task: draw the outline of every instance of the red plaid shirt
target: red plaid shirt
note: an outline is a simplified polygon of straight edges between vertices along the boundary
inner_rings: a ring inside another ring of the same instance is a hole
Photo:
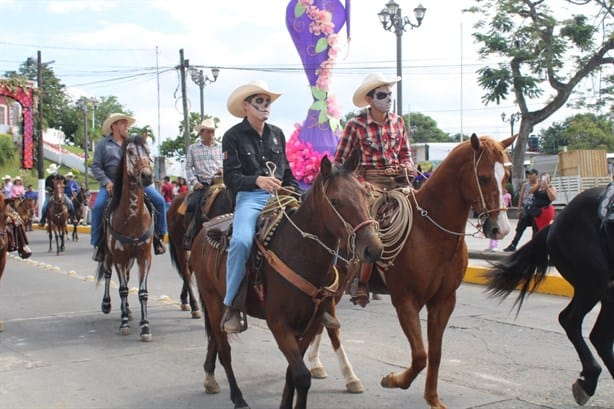
[[[352,150],[357,147],[361,152],[361,165],[364,170],[383,170],[387,168],[398,168],[402,165],[411,169],[414,169],[409,140],[403,118],[395,113],[389,113],[384,124],[376,123],[368,110],[349,120],[339,141],[335,156],[335,162],[341,163],[349,157]]]

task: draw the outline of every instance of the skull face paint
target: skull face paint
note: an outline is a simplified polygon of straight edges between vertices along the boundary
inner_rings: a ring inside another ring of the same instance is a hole
[[[252,96],[247,99],[248,104],[253,108],[253,112],[259,120],[267,120],[270,114],[271,99],[268,95],[264,94],[258,94]]]
[[[392,93],[389,86],[384,86],[374,89],[371,105],[378,110],[383,112],[387,112],[391,109],[392,105]]]

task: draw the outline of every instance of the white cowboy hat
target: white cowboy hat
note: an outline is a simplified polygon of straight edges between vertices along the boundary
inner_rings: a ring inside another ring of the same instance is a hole
[[[366,97],[368,93],[377,88],[386,85],[392,85],[397,83],[401,78],[397,76],[393,78],[387,78],[381,73],[372,73],[365,78],[362,83],[355,92],[353,96],[353,104],[359,108],[364,108],[370,104],[366,101]]]
[[[8,179],[12,179],[13,178],[9,175],[5,175],[4,178],[4,180]]]
[[[52,174],[57,172],[58,168],[58,166],[56,164],[52,163],[46,170],[47,173]]]
[[[245,117],[245,113],[241,103],[248,97],[257,94],[266,94],[271,98],[271,102],[273,102],[283,94],[269,90],[268,85],[262,81],[254,81],[238,87],[232,92],[227,101],[227,110],[234,116],[241,118]]]
[[[215,130],[216,128],[214,120],[211,118],[207,118],[193,128],[193,131],[198,134],[202,129],[206,129]]]
[[[107,119],[103,122],[102,128],[103,134],[106,135],[111,133],[111,125],[116,122],[120,120],[128,120],[128,127],[132,126],[136,121],[133,117],[120,113],[111,113]]]
[[[66,173],[65,177],[74,177],[74,174],[73,173],[69,171],[70,172]]]
[[[21,181],[21,177],[20,176],[16,176],[14,179],[14,181]]]

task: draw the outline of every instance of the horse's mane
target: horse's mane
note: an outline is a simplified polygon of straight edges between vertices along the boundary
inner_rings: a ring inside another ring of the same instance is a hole
[[[324,183],[323,178],[321,172],[318,173],[314,181],[310,187],[303,196],[303,203],[313,197],[314,193],[313,192],[318,190],[322,188]],[[331,168],[331,172],[329,176],[331,181],[340,176],[345,175],[352,172],[337,164],[333,164]]]
[[[117,172],[114,176],[113,185],[113,193],[111,202],[110,207],[110,211],[115,210],[118,206],[121,198],[121,194],[123,189],[123,172],[125,165],[126,155],[126,151],[128,144],[133,143],[139,146],[143,146],[147,148],[145,140],[140,136],[129,136],[123,141],[121,148],[121,157]]]

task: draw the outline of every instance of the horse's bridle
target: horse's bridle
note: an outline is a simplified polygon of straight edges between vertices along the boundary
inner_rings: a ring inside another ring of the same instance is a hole
[[[300,233],[303,238],[308,238],[315,241],[323,248],[332,255],[349,265],[356,261],[356,233],[362,228],[371,224],[375,224],[377,230],[379,226],[379,223],[371,217],[361,222],[354,227],[343,218],[330,201],[326,192],[328,186],[327,183],[323,183],[321,187],[325,200],[343,225],[347,233],[347,241],[348,251],[351,257],[347,259],[340,255],[338,249],[332,249],[320,240],[318,236],[304,231],[294,223],[285,210],[285,206],[282,206],[278,193],[275,192],[276,199],[284,216],[296,230]],[[271,161],[266,164],[272,176],[274,174],[275,166]]]
[[[140,176],[144,169],[151,169],[151,161],[148,154],[147,150],[143,147],[132,142],[137,152],[136,158],[133,158],[133,155],[127,155],[127,164],[128,168],[127,171],[129,175],[133,177]],[[141,150],[145,150],[145,155],[141,155]],[[132,172],[128,171],[131,170]]]
[[[480,185],[478,173],[478,166],[485,150],[482,149],[478,158],[477,152],[474,152],[473,163],[473,167],[476,184],[478,190],[480,203],[483,209],[478,215],[479,223],[475,226],[477,231],[473,233],[457,232],[450,230],[441,225],[431,217],[426,209],[420,207],[415,196],[415,191],[411,190],[410,192],[417,210],[419,211],[421,216],[426,218],[439,229],[453,235],[462,236],[477,236],[480,232],[481,226],[490,213],[501,211],[507,211],[507,207],[501,207],[494,209],[488,209],[486,203],[483,192]]]

